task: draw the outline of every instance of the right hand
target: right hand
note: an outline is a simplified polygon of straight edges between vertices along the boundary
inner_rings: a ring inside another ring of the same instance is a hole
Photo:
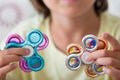
[[[24,48],[9,48],[11,49],[1,50],[0,53],[0,80],[6,80],[6,77],[7,73],[15,69],[16,67],[17,69],[17,64],[11,62],[16,62],[20,60],[22,57],[23,56],[28,55],[29,54],[29,50]],[[10,64],[11,63],[13,64]]]

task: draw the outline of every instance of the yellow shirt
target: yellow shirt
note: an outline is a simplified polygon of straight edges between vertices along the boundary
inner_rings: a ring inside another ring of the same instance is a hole
[[[41,71],[35,72],[26,73],[22,71],[19,67],[13,71],[8,74],[7,79],[8,80],[112,80],[112,78],[106,74],[105,75],[101,75],[96,78],[92,78],[86,75],[84,68],[82,65],[80,69],[76,71],[72,71],[67,68],[65,64],[65,61],[67,56],[60,51],[56,48],[51,37],[51,35],[49,27],[50,26],[49,23],[50,19],[48,18],[44,19],[42,15],[41,15],[33,18],[20,24],[15,29],[14,28],[10,34],[16,33],[20,35],[24,38],[25,38],[27,32],[28,33],[30,30],[35,29],[39,29],[45,34],[49,37],[49,44],[47,48],[41,51],[39,51],[39,53],[45,60],[45,66]],[[99,36],[104,32],[110,33],[112,35],[117,39],[120,41],[120,19],[107,13],[103,13],[101,16],[101,24],[98,37]]]

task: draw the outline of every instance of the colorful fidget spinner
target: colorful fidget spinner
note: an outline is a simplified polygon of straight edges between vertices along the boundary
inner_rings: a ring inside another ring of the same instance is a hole
[[[79,69],[82,64],[83,64],[87,65],[85,66],[85,70],[88,76],[93,77],[93,78],[96,77],[101,74],[105,74],[104,73],[102,69],[106,66],[100,65],[98,65],[94,62],[96,61],[86,61],[86,57],[92,52],[96,50],[105,49],[107,49],[108,46],[106,41],[102,39],[98,39],[96,36],[92,35],[85,35],[87,36],[83,37],[82,42],[82,46],[81,46],[77,44],[70,44],[67,48],[67,53],[68,55],[66,59],[66,62],[65,62],[68,69],[72,70],[76,70]]]
[[[40,33],[42,32],[40,31],[36,29],[31,31],[27,34],[26,39],[27,40],[24,40],[17,34],[10,35],[6,41],[6,44],[5,49],[12,48],[26,48],[30,50],[30,54],[26,56],[22,56],[24,57],[19,61],[20,68],[24,71],[26,72],[37,71],[41,70],[44,66],[44,60],[41,56],[41,55],[36,51],[41,50],[47,47],[49,42],[48,37],[44,34]]]

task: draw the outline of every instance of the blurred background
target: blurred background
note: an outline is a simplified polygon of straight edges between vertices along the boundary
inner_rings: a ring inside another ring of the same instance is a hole
[[[12,27],[13,29],[16,25],[17,24],[26,19],[33,16],[33,15],[37,14],[37,13],[30,2],[30,0],[0,0],[0,43],[1,41],[7,34],[11,29],[12,31]],[[108,12],[112,14],[120,17],[120,0],[108,0],[109,4],[109,8]]]

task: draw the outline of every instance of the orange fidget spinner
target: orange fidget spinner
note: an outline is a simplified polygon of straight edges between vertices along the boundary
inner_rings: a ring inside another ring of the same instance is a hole
[[[105,49],[109,48],[108,47],[108,43],[104,40],[102,39],[98,39],[96,36],[92,35],[87,35],[83,37],[82,41],[82,45],[76,44],[72,44],[68,45],[67,50],[67,55],[68,55],[65,62],[68,69],[72,70],[76,70],[79,69],[82,64],[83,64],[87,65],[85,67],[85,71],[87,75],[94,78],[101,74],[105,74],[104,73],[102,69],[106,66],[100,65],[98,65],[94,62],[96,61],[86,61],[86,57],[92,52],[96,50]]]

